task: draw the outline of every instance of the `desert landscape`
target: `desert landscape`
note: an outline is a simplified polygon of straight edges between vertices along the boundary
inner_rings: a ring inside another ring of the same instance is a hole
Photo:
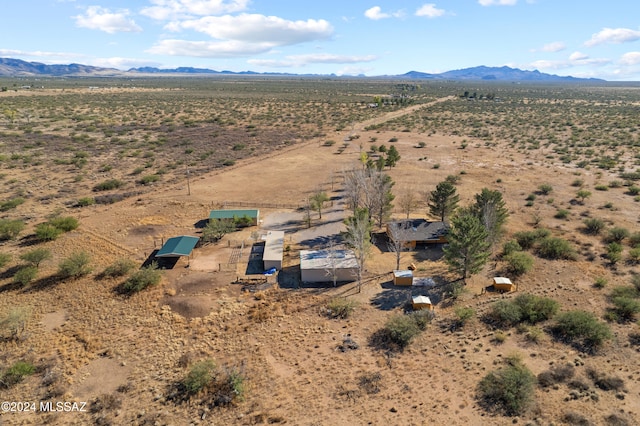
[[[632,425],[640,423],[640,267],[640,85],[629,83],[567,84],[422,81],[246,77],[167,78],[1,80],[0,103],[4,114],[0,122],[0,334],[0,401],[34,402],[38,409],[2,410],[0,424],[13,425],[261,425],[424,425]],[[401,270],[415,265],[414,275],[433,279],[434,316],[403,346],[384,340],[394,319],[411,317],[411,297],[426,290],[392,284],[397,255],[388,248],[384,225],[373,224],[373,244],[364,266],[362,282],[311,284],[300,281],[300,250],[325,248],[345,230],[344,220],[354,214],[345,201],[345,174],[385,155],[392,146],[401,156],[395,165],[380,168],[392,179],[393,207],[385,219],[422,218],[433,220],[426,200],[440,182],[451,182],[459,195],[459,208],[472,205],[483,188],[501,193],[509,215],[484,267],[463,281],[449,267],[441,244],[400,252]],[[226,233],[219,241],[201,244],[169,269],[142,269],[167,239],[179,235],[201,236],[211,209],[260,208],[260,224]],[[275,285],[256,288],[245,283],[251,245],[267,230],[285,231],[284,262]],[[558,331],[565,313],[588,312],[602,334],[585,342]],[[508,320],[503,314],[524,294],[558,307],[546,317]],[[510,366],[522,374],[515,407],[486,392]],[[139,271],[157,273],[159,282],[134,292],[126,286]],[[515,274],[506,254],[516,246],[532,264]],[[496,275],[513,278],[518,291],[500,294],[489,286]],[[41,411],[40,401],[83,403],[84,410]],[[541,250],[543,238],[557,238],[568,251],[555,256]],[[321,216],[308,206],[311,195],[327,193]],[[215,383],[190,391],[195,380],[209,373]]]

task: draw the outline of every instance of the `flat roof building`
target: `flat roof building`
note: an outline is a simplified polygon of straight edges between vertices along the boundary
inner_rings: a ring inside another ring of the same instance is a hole
[[[301,282],[335,282],[339,282],[354,281],[357,275],[358,265],[354,252],[351,250],[300,250],[300,258]]]

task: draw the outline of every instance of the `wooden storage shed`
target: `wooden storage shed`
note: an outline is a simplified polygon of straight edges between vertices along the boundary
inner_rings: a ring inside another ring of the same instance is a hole
[[[421,295],[422,296],[414,296],[412,299],[412,306],[413,310],[433,310],[434,308],[431,302],[429,297]]]
[[[511,281],[511,280],[505,277],[494,277],[493,280],[493,286],[496,291],[505,292],[509,292],[514,291],[516,290],[516,286]]]
[[[413,283],[413,272],[410,270],[394,270],[393,272],[394,278],[394,282],[393,280],[394,285],[403,286],[411,286]]]

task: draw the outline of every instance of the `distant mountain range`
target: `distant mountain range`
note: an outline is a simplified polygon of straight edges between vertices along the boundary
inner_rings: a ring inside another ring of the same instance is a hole
[[[293,74],[283,73],[262,73],[251,71],[236,72],[228,71],[217,71],[209,69],[188,67],[182,67],[171,69],[164,69],[149,67],[132,68],[126,71],[111,68],[107,68],[78,64],[70,64],[48,65],[36,62],[30,62],[9,58],[0,58],[0,76],[11,77],[33,77],[40,76],[63,77],[127,77],[150,75],[158,76],[169,75],[234,75],[245,76],[249,75],[264,76],[294,76],[327,77],[327,75]],[[473,80],[519,82],[582,82],[589,81],[593,82],[606,80],[592,78],[588,79],[542,73],[536,70],[532,71],[522,70],[505,66],[497,67],[478,66],[459,70],[455,70],[434,74],[412,71],[399,75],[390,75],[371,77],[372,78],[444,80]]]

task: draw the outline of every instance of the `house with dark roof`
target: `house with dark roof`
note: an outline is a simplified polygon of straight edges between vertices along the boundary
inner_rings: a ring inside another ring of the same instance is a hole
[[[388,237],[393,240],[397,239],[403,242],[405,246],[414,249],[420,244],[440,244],[448,242],[446,237],[449,231],[449,226],[446,222],[436,221],[432,222],[424,219],[409,219],[405,220],[387,222],[386,229]]]

